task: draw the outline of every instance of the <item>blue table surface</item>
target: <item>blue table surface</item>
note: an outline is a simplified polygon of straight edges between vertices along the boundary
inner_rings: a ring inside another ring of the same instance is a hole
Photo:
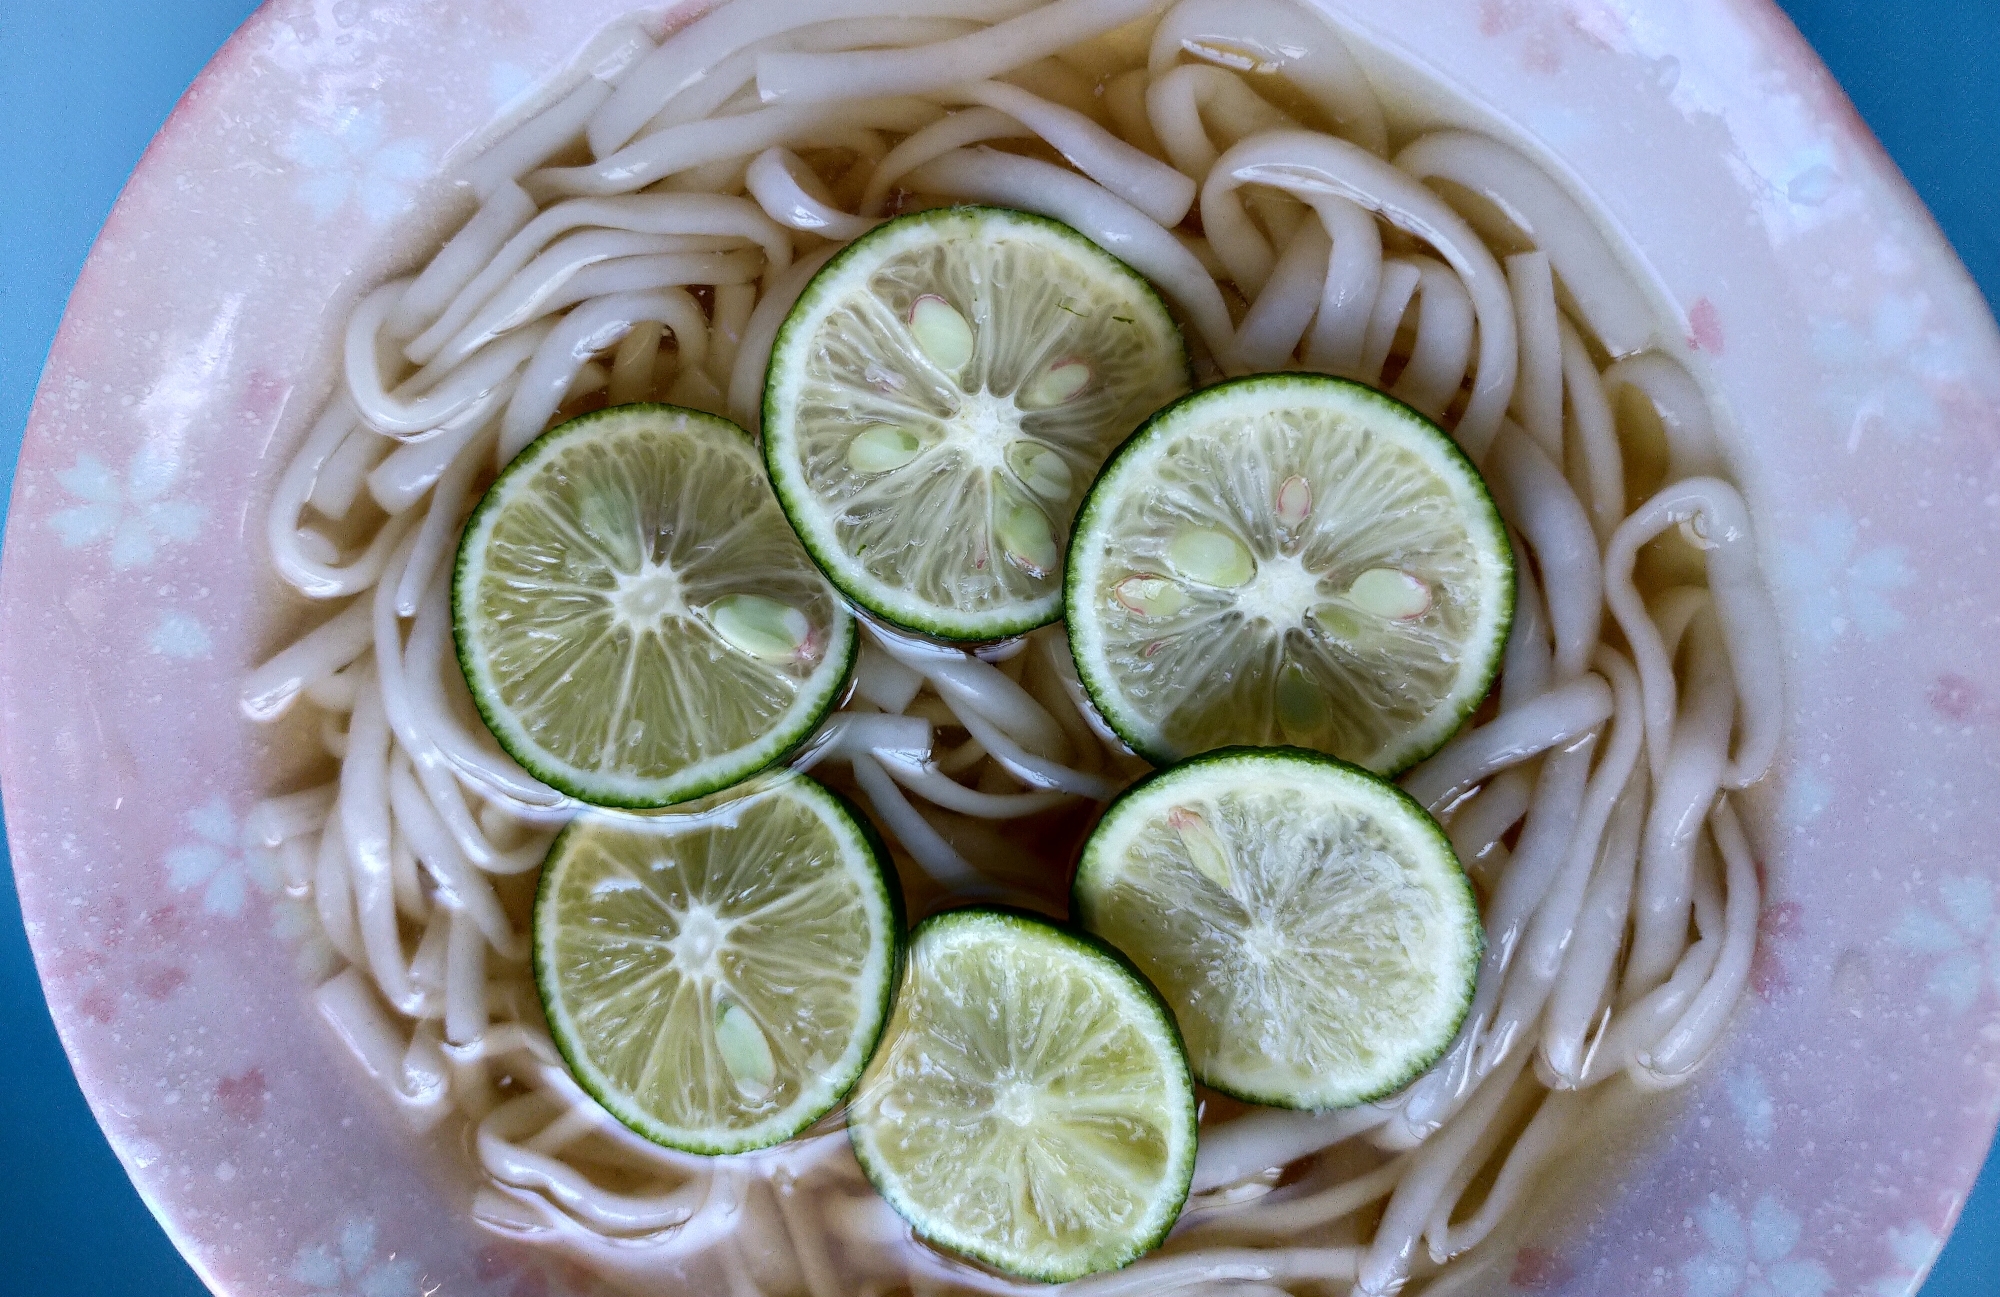
[[[0,205],[0,521],[35,386],[70,289],[93,239],[132,167],[186,85],[255,5],[252,0],[80,0],[61,4],[0,0],[0,174],[8,183]],[[26,943],[9,869],[0,873],[0,1089],[9,1109],[0,1127],[0,1258],[0,1288],[16,1297],[92,1294],[114,1297],[201,1297],[203,1286],[176,1253],[127,1180],[85,1105],[57,1040]],[[1993,0],[1782,0],[1935,214],[1993,303],[2000,303],[2000,170],[1991,160],[2000,136],[2000,4]],[[1990,1297],[2000,1289],[2000,1156],[1988,1165],[1922,1297]]]

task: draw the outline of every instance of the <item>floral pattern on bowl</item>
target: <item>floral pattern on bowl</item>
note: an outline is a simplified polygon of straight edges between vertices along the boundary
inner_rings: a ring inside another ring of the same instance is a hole
[[[1640,247],[1735,423],[1729,438],[1781,604],[1789,669],[1787,757],[1753,809],[1767,892],[1752,997],[1725,1047],[1609,1191],[1567,1226],[1534,1229],[1489,1259],[1496,1291],[1708,1297],[1894,1297],[1914,1291],[1956,1216],[2000,1113],[2000,659],[1991,650],[2000,501],[2000,342],[1971,282],[1829,78],[1769,0],[1322,0],[1342,20],[1453,82],[1544,144]],[[178,107],[128,187],[78,283],[29,425],[0,577],[0,762],[21,899],[51,1006],[88,1098],[130,1173],[196,1267],[218,1291],[288,1296],[444,1292],[521,1297],[597,1291],[588,1275],[479,1233],[449,1139],[413,1140],[350,1071],[305,996],[333,960],[306,905],[286,895],[241,817],[285,771],[283,740],[236,720],[235,679],[278,640],[258,503],[328,387],[335,330],[360,291],[436,231],[435,169],[457,144],[624,7],[624,0],[495,0],[475,6],[274,0],[243,27]]]

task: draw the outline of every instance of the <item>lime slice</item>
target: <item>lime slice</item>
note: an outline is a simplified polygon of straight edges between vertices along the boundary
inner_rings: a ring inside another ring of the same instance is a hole
[[[839,588],[859,605],[903,628],[955,640],[983,640],[1019,633],[1056,619],[1061,599],[1060,560],[1078,500],[1108,453],[1151,411],[1188,388],[1185,342],[1156,293],[1138,274],[1070,228],[1042,217],[999,208],[955,206],[894,219],[856,241],[821,268],[779,331],[768,371],[763,418],[764,451],[779,498],[809,550]]]
[[[871,1181],[921,1237],[1019,1276],[1055,1283],[1123,1265],[1157,1245],[1174,1223],[1188,1192],[1194,1162],[1197,1112],[1187,1066],[1170,1011],[1123,957],[1092,938],[1013,911],[972,907],[929,918],[912,934],[905,976],[884,1041],[848,1106],[854,1152]]]
[[[1354,766],[1302,750],[1234,748],[1189,760],[1137,783],[1108,809],[1085,845],[1072,892],[1076,919],[1130,956],[1175,1007],[1195,1074],[1204,1084],[1250,1102],[1300,1109],[1340,1108],[1379,1099],[1403,1087],[1444,1054],[1470,1007],[1485,937],[1470,884],[1436,821],[1397,787]]]
[[[1229,744],[1290,744],[1330,753],[1384,774],[1398,773],[1433,751],[1456,731],[1490,689],[1511,623],[1515,573],[1506,533],[1482,479],[1447,434],[1413,410],[1360,384],[1317,374],[1261,375],[1220,383],[1161,410],[1114,455],[1082,505],[1069,555],[1064,615],[1079,674],[1101,714],[1130,746],[1157,763]]]
[[[857,648],[853,619],[799,544],[773,497],[756,451],[740,428],[713,415],[662,405],[626,405],[584,415],[543,434],[506,468],[469,519],[459,551],[453,591],[454,628],[461,663],[474,700],[497,741],[528,771],[558,790],[597,805],[657,808],[729,786],[778,759],[808,736],[837,701]]]
[[[559,834],[544,864],[532,922],[535,973],[553,1038],[578,1082],[623,1123],[654,1142],[696,1153],[737,1153],[789,1139],[830,1110],[848,1092],[878,1040],[895,982],[902,925],[899,890],[880,844],[849,804],[808,777],[781,770],[689,807],[654,816],[586,813]]]

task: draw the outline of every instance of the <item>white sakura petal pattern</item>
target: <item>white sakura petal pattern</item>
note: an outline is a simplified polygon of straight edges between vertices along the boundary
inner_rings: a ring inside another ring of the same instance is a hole
[[[416,1297],[420,1270],[414,1261],[394,1254],[380,1255],[376,1223],[370,1218],[352,1218],[342,1228],[334,1245],[316,1244],[300,1247],[290,1272],[292,1278],[309,1287],[308,1297]]]
[[[1735,1204],[1714,1193],[1695,1215],[1696,1223],[1708,1246],[1706,1251],[1684,1263],[1680,1271],[1686,1297],[1826,1297],[1833,1283],[1829,1270],[1815,1258],[1794,1256],[1804,1232],[1799,1216],[1783,1205],[1773,1193],[1759,1195],[1746,1218]]]
[[[1754,1065],[1745,1065],[1725,1079],[1724,1085],[1731,1107],[1743,1125],[1746,1144],[1755,1147],[1767,1146],[1775,1130],[1775,1112],[1772,1098],[1761,1074]]]
[[[245,830],[225,799],[218,795],[190,812],[182,820],[198,840],[172,848],[165,855],[169,885],[180,892],[201,888],[202,908],[208,914],[226,918],[240,917],[251,892],[269,896],[277,890],[279,867],[272,851],[248,839]]]
[[[317,221],[328,222],[352,206],[372,223],[382,223],[408,209],[418,186],[430,174],[430,148],[418,139],[386,140],[379,107],[337,109],[321,125],[298,125],[279,151],[300,170],[296,193]]]
[[[1914,954],[1935,959],[1924,978],[1926,991],[1956,1015],[1968,1011],[1988,988],[2000,995],[2000,911],[1992,878],[1981,876],[1950,876],[1940,879],[1936,887],[1942,913],[1923,906],[1906,907],[1888,938]]]
[[[1808,639],[1819,647],[1830,647],[1852,630],[1871,643],[1902,628],[1904,617],[1891,601],[1890,594],[1911,584],[1914,579],[1901,546],[1862,547],[1861,529],[1851,514],[1842,512],[1823,514],[1808,524],[1805,543],[1782,546],[1774,586],[1794,601],[1800,625]]]
[[[213,650],[213,640],[207,628],[198,619],[183,613],[169,612],[162,615],[147,638],[148,646],[156,653],[173,660],[190,661],[207,658]]]
[[[65,548],[81,548],[109,541],[108,556],[114,571],[149,566],[163,545],[190,543],[198,534],[207,510],[193,502],[167,497],[178,476],[178,464],[171,458],[143,448],[129,460],[123,473],[116,472],[92,454],[80,454],[72,468],[55,473],[57,483],[77,504],[50,513],[47,521]]]

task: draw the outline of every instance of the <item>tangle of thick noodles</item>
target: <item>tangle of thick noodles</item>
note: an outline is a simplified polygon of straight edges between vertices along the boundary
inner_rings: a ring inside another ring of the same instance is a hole
[[[338,777],[261,804],[253,821],[347,966],[316,991],[323,1015],[414,1127],[461,1116],[481,1183],[472,1210],[487,1229],[561,1250],[623,1287],[746,1294],[1030,1291],[922,1246],[863,1179],[837,1126],[761,1154],[715,1161],[658,1148],[629,1132],[578,1089],[552,1047],[529,973],[526,925],[536,867],[568,804],[505,757],[476,719],[451,648],[447,583],[460,524],[497,467],[551,423],[605,404],[652,398],[724,414],[755,430],[767,352],[782,316],[830,251],[895,211],[957,201],[995,202],[1065,220],[1151,278],[1181,317],[1206,376],[1293,367],[1340,373],[1386,388],[1449,427],[1487,475],[1520,556],[1519,604],[1496,701],[1404,785],[1442,819],[1479,889],[1491,944],[1469,1021],[1443,1062],[1390,1102],[1320,1115],[1206,1103],[1193,1198],[1165,1247],[1126,1270],[1075,1284],[1091,1293],[1449,1290],[1457,1258],[1520,1210],[1526,1187],[1573,1144],[1606,1080],[1659,1089],[1684,1081],[1719,1039],[1750,975],[1759,885],[1729,793],[1760,778],[1776,743],[1779,657],[1742,497],[1723,476],[1709,410],[1692,378],[1657,342],[1670,335],[1592,221],[1537,165],[1481,134],[1399,127],[1332,26],[1281,0],[840,0],[733,0],[657,44],[629,24],[455,176],[470,214],[416,275],[381,285],[353,313],[338,390],[277,484],[266,538],[284,581],[338,610],[251,674],[242,699],[255,719],[310,707]],[[793,762],[859,797],[893,844],[915,916],[950,900],[994,897],[1059,913],[1064,865],[1091,807],[1143,771],[1087,708],[1059,626],[970,654],[869,631],[848,702]]]

